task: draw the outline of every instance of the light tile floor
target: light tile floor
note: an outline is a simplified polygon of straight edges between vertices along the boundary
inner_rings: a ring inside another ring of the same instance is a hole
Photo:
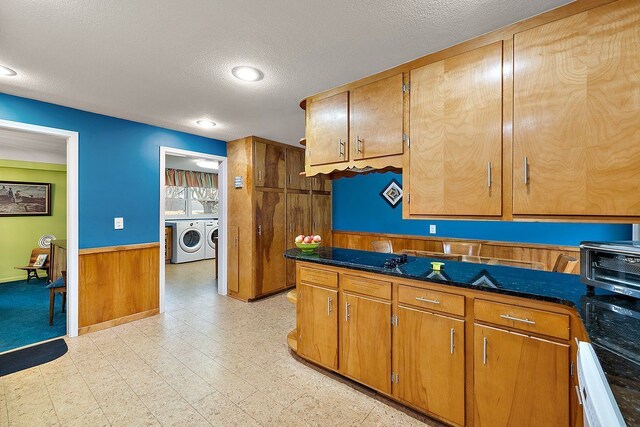
[[[167,312],[161,315],[67,340],[70,352],[53,362],[0,378],[0,426],[158,426],[353,426],[401,426],[424,425],[422,422],[376,399],[301,363],[290,355],[285,336],[295,325],[295,309],[282,294],[250,304],[217,295],[212,277],[213,262],[203,262],[166,266]]]

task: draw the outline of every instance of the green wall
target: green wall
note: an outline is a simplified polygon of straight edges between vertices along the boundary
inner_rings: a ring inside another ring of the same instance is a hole
[[[66,219],[67,215],[66,202],[67,195],[66,182],[66,165],[4,160],[0,160],[0,180],[52,183],[51,216],[17,217],[0,217],[0,283],[5,282],[24,279],[27,274],[13,268],[28,263],[30,255],[32,249],[38,247],[38,239],[45,234],[53,234],[59,239],[66,239]]]

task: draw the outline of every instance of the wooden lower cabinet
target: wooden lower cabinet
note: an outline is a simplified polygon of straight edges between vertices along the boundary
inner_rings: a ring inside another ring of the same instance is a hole
[[[334,370],[338,370],[338,291],[304,284],[298,284],[296,309],[297,313],[297,353],[321,365]]]
[[[474,374],[475,418],[474,427],[527,426],[568,426],[570,422],[569,401],[570,350],[568,345],[549,341],[505,330],[475,324],[474,329]]]
[[[342,292],[340,296],[341,314],[340,367],[341,373],[387,394],[391,394],[391,321],[392,307],[390,301],[381,301]]]
[[[398,324],[394,331],[394,370],[398,378],[394,386],[394,395],[406,402],[459,426],[465,425],[465,346],[464,321],[420,310],[398,306]]]

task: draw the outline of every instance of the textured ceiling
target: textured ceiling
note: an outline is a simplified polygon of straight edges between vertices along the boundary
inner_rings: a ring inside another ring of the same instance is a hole
[[[304,97],[380,71],[564,4],[568,0],[352,0],[180,0],[0,0],[0,63],[18,71],[19,75],[11,78],[0,76],[0,91],[221,139],[228,140],[254,134],[287,143],[295,143],[304,134],[304,116],[297,103]],[[264,81],[255,83],[237,81],[229,72],[235,65],[254,65],[265,73]],[[214,129],[200,129],[194,122],[206,117],[218,123]]]
[[[44,134],[37,133],[18,130],[13,130],[0,128],[0,160],[15,160],[37,162],[60,164],[66,164],[66,139]]]

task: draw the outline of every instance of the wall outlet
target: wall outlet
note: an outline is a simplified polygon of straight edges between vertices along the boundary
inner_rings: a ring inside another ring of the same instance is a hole
[[[437,229],[436,225],[432,224],[430,225],[429,226],[429,233],[432,234],[436,234],[437,230]]]
[[[124,229],[124,219],[121,217],[118,217],[114,218],[114,229],[116,230],[120,230]]]

